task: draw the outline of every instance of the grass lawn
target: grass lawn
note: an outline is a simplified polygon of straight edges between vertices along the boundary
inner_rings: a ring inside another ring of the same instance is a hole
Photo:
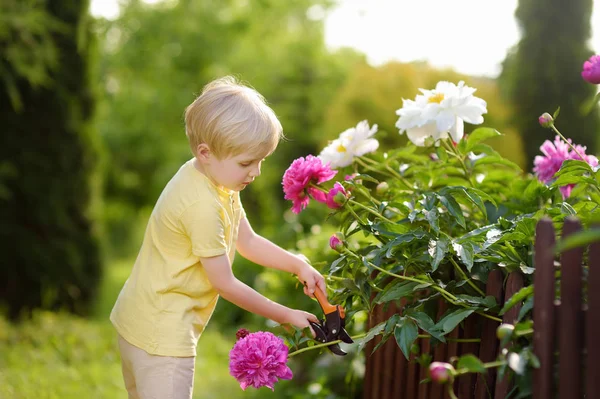
[[[116,334],[108,319],[112,305],[129,272],[132,262],[123,261],[112,264],[107,270],[95,316],[89,320],[62,313],[38,312],[32,320],[15,326],[0,317],[0,398],[23,399],[80,399],[84,398],[111,399],[127,398],[122,381],[119,356],[116,346]],[[274,393],[265,388],[243,392],[228,371],[228,353],[234,343],[232,337],[226,337],[219,331],[219,326],[214,323],[207,328],[201,339],[196,364],[195,399],[280,398],[316,397],[307,393],[299,395],[296,387],[294,395],[285,395],[289,382],[279,382]]]

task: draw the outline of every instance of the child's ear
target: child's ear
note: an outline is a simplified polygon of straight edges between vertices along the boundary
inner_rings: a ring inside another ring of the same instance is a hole
[[[211,154],[211,151],[209,147],[206,143],[202,143],[197,146],[196,154],[198,159],[203,162],[207,162],[210,158]]]

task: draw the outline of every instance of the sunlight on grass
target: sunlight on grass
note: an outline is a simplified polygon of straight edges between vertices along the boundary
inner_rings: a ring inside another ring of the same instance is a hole
[[[113,263],[107,268],[94,318],[90,320],[64,313],[36,312],[32,320],[14,326],[0,316],[0,398],[23,399],[39,398],[50,399],[112,399],[127,398],[122,379],[116,332],[108,319],[113,304],[133,264],[131,260],[121,260]],[[232,399],[243,398],[284,397],[281,391],[274,393],[265,388],[243,392],[234,378],[229,375],[228,364],[228,354],[235,341],[235,335],[225,339],[218,325],[211,323],[201,338],[196,362],[195,399],[227,398]]]

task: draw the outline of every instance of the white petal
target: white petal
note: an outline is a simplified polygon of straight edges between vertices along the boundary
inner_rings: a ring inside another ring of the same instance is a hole
[[[452,128],[456,122],[456,119],[455,114],[449,111],[443,111],[437,116],[436,121],[438,131],[442,132],[446,132],[450,130]]]
[[[433,137],[437,133],[435,123],[430,123],[420,127],[411,128],[406,130],[407,136],[412,143],[418,146],[425,146],[425,139],[428,137]]]
[[[453,141],[456,142],[460,141],[463,138],[464,134],[464,124],[462,119],[456,116],[454,126],[450,129],[449,133],[452,138]]]
[[[375,139],[368,139],[363,141],[357,146],[353,149],[353,154],[356,156],[361,156],[367,153],[374,152],[379,146],[379,142]]]

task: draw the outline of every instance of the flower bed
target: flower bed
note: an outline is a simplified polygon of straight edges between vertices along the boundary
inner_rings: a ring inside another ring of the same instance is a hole
[[[332,219],[340,231],[329,242],[340,255],[326,270],[336,303],[345,304],[348,321],[358,312],[372,312],[376,306],[395,306],[402,302],[399,312],[389,312],[380,323],[370,328],[360,340],[361,348],[378,336],[374,351],[393,338],[405,356],[430,369],[432,380],[448,387],[448,395],[455,396],[451,382],[455,375],[471,372],[485,373],[488,368],[499,368],[500,377],[510,374],[516,383],[520,397],[528,396],[531,385],[531,370],[539,364],[532,351],[532,275],[535,271],[533,252],[535,225],[542,216],[549,216],[558,228],[566,216],[576,215],[586,227],[600,214],[600,175],[597,158],[586,153],[586,148],[570,143],[555,126],[556,115],[543,114],[538,122],[554,131],[555,141],[545,141],[535,162],[534,174],[526,173],[485,144],[485,140],[502,135],[493,128],[480,127],[465,136],[463,123],[482,124],[487,110],[485,101],[474,96],[475,90],[462,83],[439,82],[433,90],[424,90],[413,100],[405,100],[402,108],[397,111],[399,133],[407,135],[411,143],[401,148],[381,150],[376,139],[377,127],[364,121],[344,132],[316,157],[308,155],[295,161],[286,172],[283,181],[286,198],[293,202],[292,210],[299,214],[313,199],[333,209]],[[427,338],[431,347],[446,342],[456,328],[475,316],[496,322],[515,305],[522,306],[513,324],[498,329],[498,337],[507,348],[492,362],[485,363],[470,354],[441,364],[431,363],[431,356],[414,345],[418,338]],[[507,276],[511,271],[522,275],[524,288],[502,302],[485,291],[491,273]],[[575,237],[563,245],[572,246],[598,238],[597,229]]]

